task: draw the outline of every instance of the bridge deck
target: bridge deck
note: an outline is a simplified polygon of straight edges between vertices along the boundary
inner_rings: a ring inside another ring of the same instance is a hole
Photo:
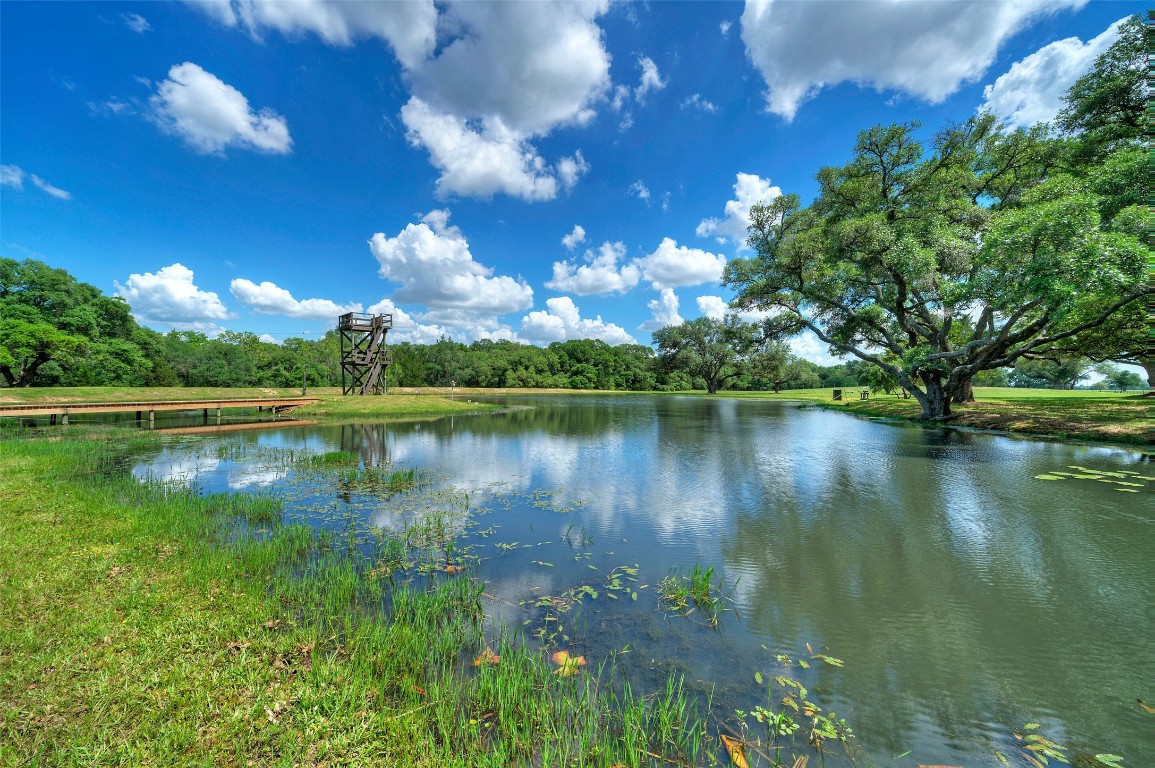
[[[28,417],[78,414],[87,413],[142,412],[259,407],[280,412],[319,402],[319,398],[297,397],[293,398],[258,398],[198,400],[146,401],[130,401],[101,403],[85,402],[72,402],[21,404],[0,403],[0,417]]]

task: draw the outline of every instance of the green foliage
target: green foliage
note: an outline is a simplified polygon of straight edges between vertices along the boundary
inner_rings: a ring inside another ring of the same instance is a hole
[[[709,394],[714,394],[729,381],[743,373],[749,357],[757,347],[757,326],[740,320],[736,315],[730,314],[723,321],[704,316],[673,326],[667,326],[653,333],[653,340],[658,349],[661,367],[666,370],[680,370],[691,377],[701,377]]]
[[[803,209],[797,196],[786,195],[752,209],[749,243],[757,256],[729,263],[723,281],[738,291],[737,305],[791,314],[836,350],[872,364],[915,396],[927,418],[947,418],[952,400],[964,397],[977,372],[1012,365],[1023,356],[1044,356],[1054,345],[1099,325],[1144,295],[1145,248],[1133,233],[1102,226],[1100,199],[1082,179],[1053,168],[1058,146],[1043,129],[1003,133],[988,115],[939,133],[927,155],[912,125],[878,126],[860,133],[852,162],[819,171],[821,194],[811,207]]]
[[[1071,357],[1058,357],[1051,359],[1020,359],[1008,377],[1009,385],[1015,387],[1061,389],[1071,389],[1089,375],[1090,360],[1083,357],[1075,356]]]
[[[1079,161],[1094,161],[1123,143],[1134,140],[1144,133],[1146,122],[1147,96],[1144,79],[1147,69],[1147,28],[1141,16],[1133,15],[1120,26],[1118,39],[1096,61],[1093,67],[1073,84],[1064,98],[1065,107],[1057,118],[1058,127],[1078,137],[1075,152]]]
[[[700,564],[695,563],[688,574],[671,573],[658,586],[659,601],[665,609],[689,615],[696,610],[700,610],[706,622],[711,626],[717,626],[720,613],[726,610],[722,593],[722,584],[720,580],[714,580],[714,567],[703,568]]]
[[[1096,371],[1104,377],[1102,381],[1104,388],[1108,388],[1116,391],[1123,392],[1134,389],[1139,390],[1145,389],[1145,382],[1137,373],[1108,364],[1104,364],[1096,367]]]

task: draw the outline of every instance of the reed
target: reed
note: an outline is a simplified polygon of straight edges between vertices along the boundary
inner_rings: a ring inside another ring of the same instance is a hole
[[[261,494],[201,494],[187,483],[135,478],[128,473],[134,451],[158,448],[160,438],[72,430],[61,440],[18,437],[0,441],[0,502],[4,507],[5,535],[0,538],[0,571],[6,574],[0,604],[0,659],[12,660],[0,682],[0,740],[15,763],[226,764],[319,762],[395,765],[696,765],[709,761],[717,747],[679,679],[648,695],[636,694],[610,664],[564,677],[528,640],[499,630],[487,640],[499,662],[472,664],[487,646],[481,582],[467,569],[445,568],[460,555],[453,503],[428,509],[395,532],[356,527],[330,532],[287,519],[283,499]],[[308,468],[311,482],[352,485],[361,493],[407,494],[422,484],[420,472],[356,467],[351,453],[304,460],[286,453],[261,459]]]

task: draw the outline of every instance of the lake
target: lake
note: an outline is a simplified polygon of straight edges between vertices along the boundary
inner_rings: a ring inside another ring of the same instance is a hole
[[[335,527],[350,518],[389,528],[420,513],[420,503],[343,492],[320,500],[294,483],[292,467],[259,459],[261,450],[355,451],[366,465],[417,469],[470,510],[459,531],[485,589],[490,622],[598,660],[617,650],[617,666],[641,689],[656,689],[676,670],[721,719],[779,701],[754,679],[786,674],[808,686],[812,700],[846,720],[855,733],[847,758],[861,765],[998,765],[996,750],[1010,756],[1026,722],[1076,753],[1124,755],[1124,768],[1155,765],[1151,717],[1136,700],[1154,704],[1151,646],[1152,513],[1145,486],[1153,470],[1144,452],[866,420],[801,404],[772,401],[643,396],[503,398],[513,411],[419,422],[295,425],[176,441],[136,464],[136,475],[186,479],[207,490],[262,491],[286,498],[286,518]],[[664,578],[686,574],[694,566],[715,569],[726,607],[713,627],[705,611],[664,611],[656,593]]]

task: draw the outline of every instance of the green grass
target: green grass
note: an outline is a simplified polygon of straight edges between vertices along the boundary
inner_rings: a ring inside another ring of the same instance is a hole
[[[979,387],[975,389],[976,402],[954,407],[952,425],[1071,439],[1130,444],[1148,444],[1151,439],[1148,414],[1150,406],[1142,394],[1073,390],[1045,390]],[[490,411],[500,408],[494,404],[471,402],[473,397],[573,394],[606,394],[592,391],[519,389],[456,389],[451,397],[448,388],[399,388],[384,396],[341,396],[339,388],[315,388],[308,393],[322,400],[318,404],[294,410],[294,416],[335,421],[352,419],[425,418]],[[0,388],[0,401],[25,403],[74,401],[103,402],[152,399],[194,399],[299,396],[299,389],[78,387],[74,388]],[[916,401],[879,393],[864,401],[858,399],[860,387],[843,388],[845,400],[834,402],[830,388],[768,392],[722,392],[719,397],[806,401],[860,415],[919,420],[922,412]],[[704,391],[671,394],[705,396]]]
[[[1150,400],[1137,393],[1113,393],[1083,390],[1049,390],[975,387],[976,402],[953,406],[951,425],[1060,438],[1129,444],[1149,444],[1151,439],[1150,422]],[[921,421],[921,408],[913,398],[904,399],[896,395],[873,394],[869,400],[859,400],[859,388],[844,388],[845,401],[832,401],[832,389],[793,390],[780,393],[721,393],[728,397],[808,401],[826,407],[865,416],[878,416]]]
[[[496,410],[501,406],[471,402],[465,397],[449,398],[447,392],[443,395],[420,395],[393,393],[382,396],[341,396],[339,391],[335,393],[324,392],[314,395],[321,398],[321,403],[293,410],[294,415],[309,418],[323,418],[327,420],[387,418],[408,418],[437,417],[445,415],[474,413]]]
[[[434,522],[391,536],[380,533],[369,555],[342,536],[282,522],[280,503],[262,496],[197,494],[177,485],[138,482],[123,471],[134,450],[159,445],[161,436],[73,428],[65,435],[0,440],[0,763],[10,765],[586,765],[703,764],[717,747],[680,683],[672,677],[665,689],[641,696],[626,685],[611,685],[612,666],[562,677],[541,653],[503,634],[488,640],[501,662],[476,668],[470,663],[485,647],[481,584],[469,575],[430,567],[403,572],[407,562],[445,563],[454,537]],[[312,469],[331,472],[336,485],[349,463],[323,457]],[[388,473],[392,493],[413,481]],[[242,535],[247,526],[262,527],[257,536]]]
[[[319,403],[293,410],[292,415],[299,417],[326,420],[400,418],[433,418],[445,415],[482,412],[499,409],[496,405],[471,402],[464,396],[449,397],[448,390],[419,395],[398,393],[381,396],[342,396],[340,388],[312,388],[307,396],[319,398]],[[46,387],[42,388],[0,388],[0,402],[26,404],[76,402],[115,402],[161,400],[196,400],[300,397],[300,388],[234,388],[88,387]]]

